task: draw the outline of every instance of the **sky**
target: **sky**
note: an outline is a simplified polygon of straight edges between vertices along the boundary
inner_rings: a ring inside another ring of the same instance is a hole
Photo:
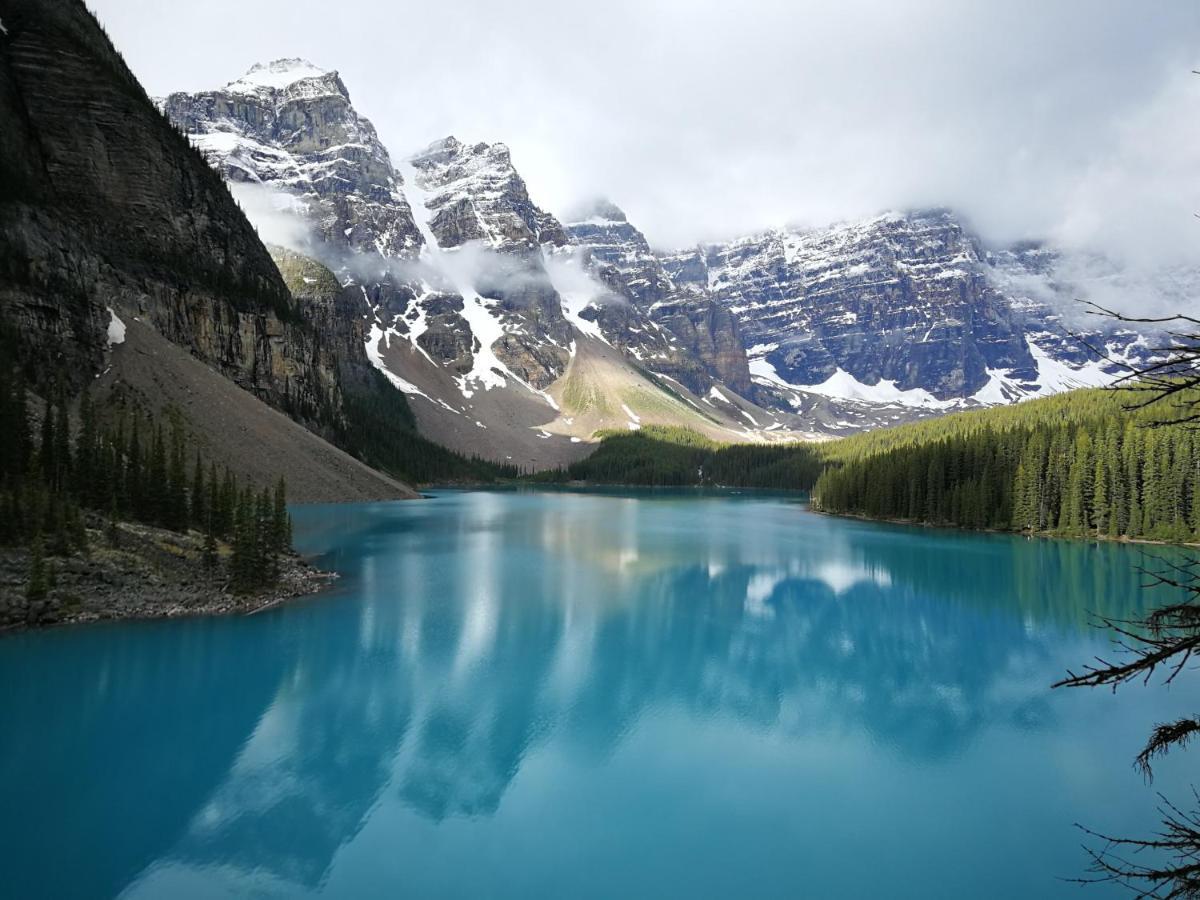
[[[234,79],[256,62],[297,55],[341,74],[357,110],[373,122],[393,156],[400,157],[450,133],[466,141],[505,141],[537,204],[564,216],[595,195],[612,198],[659,248],[678,247],[783,225],[818,226],[890,210],[942,204],[958,209],[989,242],[1044,238],[1151,265],[1200,262],[1200,74],[1200,4],[1192,0],[847,0],[814,2],[621,0],[587,3],[541,0],[208,0],[198,4],[140,0],[88,0],[151,95],[217,87]]]

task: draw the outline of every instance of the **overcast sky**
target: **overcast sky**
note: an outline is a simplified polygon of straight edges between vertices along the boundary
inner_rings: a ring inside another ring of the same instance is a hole
[[[1200,259],[1200,75],[1200,4],[1194,0],[991,0],[849,0],[810,2],[604,0],[590,3],[540,0],[206,0],[201,4],[150,0],[88,0],[151,94],[219,87],[258,61],[296,55],[341,73],[357,109],[373,121],[394,156],[446,136],[508,143],[537,203],[561,214],[588,195],[610,195],[659,246],[677,246],[788,223],[818,225],[893,208],[938,204],[959,207],[991,241],[1046,236],[1149,261]]]

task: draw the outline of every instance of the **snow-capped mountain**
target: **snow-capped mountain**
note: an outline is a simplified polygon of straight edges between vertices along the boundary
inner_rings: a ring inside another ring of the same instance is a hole
[[[595,318],[608,339],[640,360],[652,359],[657,369],[668,373],[697,392],[704,393],[712,380],[721,382],[746,399],[753,396],[743,338],[736,317],[715,301],[708,291],[674,281],[668,275],[659,257],[653,253],[643,233],[630,223],[622,210],[607,200],[599,200],[566,227],[573,244],[585,248],[597,277],[628,303],[599,307]],[[649,321],[642,323],[629,321],[639,315]],[[669,346],[662,346],[664,335]]]
[[[315,230],[327,257],[334,248],[376,253],[385,257],[400,257],[417,249],[422,241],[388,154],[371,123],[353,109],[347,89],[336,72],[324,71],[301,59],[287,59],[254,66],[245,75],[219,90],[190,94],[174,93],[163,102],[164,111],[222,171],[234,184],[271,187],[273,194],[258,197],[244,191],[240,195],[252,215],[264,212],[256,204],[275,205],[279,213],[300,215],[307,229],[295,231],[296,242],[308,240],[307,228]]]
[[[501,143],[465,145],[452,136],[435,142],[409,159],[407,164],[418,175],[429,215],[428,223],[441,248],[455,248],[472,241],[480,241],[500,252],[518,252],[536,250],[544,244],[560,246],[566,243],[566,235],[555,217],[537,207],[530,198],[525,183],[513,165],[509,149]]]
[[[890,403],[932,410],[1009,402],[1075,387],[1107,383],[1122,374],[1121,360],[1146,360],[1155,340],[1111,320],[1084,317],[1078,300],[1094,295],[1086,281],[1064,278],[1068,265],[1079,259],[1033,243],[989,252],[952,211],[936,209],[881,215],[870,220],[807,231],[785,229],[663,256],[663,265],[673,281],[706,289],[737,316],[747,343],[755,384],[791,395],[797,390],[871,403]]]
[[[1062,311],[1080,292],[1079,259],[1033,244],[989,250],[949,209],[896,213],[816,230],[781,229],[681,251],[659,252],[615,204],[602,200],[562,221],[535,203],[505,144],[442,139],[404,158],[387,153],[370,122],[354,109],[340,76],[299,59],[260,64],[220,90],[168,96],[162,107],[238,189],[251,217],[294,249],[325,263],[357,298],[368,357],[409,398],[423,432],[451,446],[542,466],[576,457],[598,429],[660,421],[697,427],[721,438],[766,439],[801,433],[832,435],[970,406],[1009,402],[1075,386],[1104,383],[1119,374],[1119,367],[1098,361],[1091,346],[1117,358],[1146,358],[1153,341],[1108,323],[1073,336]]]
[[[369,121],[355,111],[340,77],[302,60],[283,60],[257,66],[219,91],[170,95],[162,107],[234,185],[250,216],[291,248],[326,264],[358,299],[367,356],[409,399],[423,433],[458,449],[536,465],[556,464],[581,455],[597,430],[656,422],[685,424],[724,438],[777,437],[798,422],[787,413],[760,410],[736,392],[750,388],[745,356],[732,316],[703,295],[697,313],[679,296],[662,307],[662,324],[637,302],[621,278],[603,279],[585,249],[575,244],[557,218],[535,205],[504,144],[466,144],[450,136],[396,162],[383,147]],[[736,386],[714,383],[722,355],[733,356],[743,376]],[[709,325],[727,332],[714,342]]]

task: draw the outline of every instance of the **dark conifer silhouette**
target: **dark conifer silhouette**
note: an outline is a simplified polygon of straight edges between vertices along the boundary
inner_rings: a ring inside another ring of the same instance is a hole
[[[1187,599],[1155,610],[1139,620],[1099,620],[1115,636],[1117,659],[1096,659],[1058,682],[1054,687],[1118,687],[1132,681],[1150,682],[1158,673],[1167,685],[1191,669],[1200,651],[1200,558],[1181,564],[1162,564],[1160,571],[1148,573],[1153,584],[1184,592]],[[1157,833],[1146,837],[1119,837],[1083,829],[1100,844],[1087,848],[1092,861],[1090,875],[1079,881],[1118,883],[1131,889],[1136,896],[1150,898],[1200,898],[1200,796],[1193,787],[1192,809],[1187,811],[1160,794],[1161,827]],[[1200,320],[1180,316],[1161,360],[1139,371],[1132,369],[1122,384],[1134,391],[1138,410],[1166,409],[1168,414],[1158,420],[1168,430],[1183,431],[1194,439],[1199,433],[1193,426],[1200,418]],[[1123,461],[1129,474],[1141,469],[1147,489],[1139,506],[1130,506],[1130,515],[1159,516],[1177,500],[1180,487],[1160,436],[1164,427],[1146,429],[1148,443],[1142,456],[1128,455]],[[1182,749],[1200,734],[1200,718],[1192,716],[1156,725],[1133,764],[1151,781],[1153,777],[1152,763],[1174,749]],[[1193,483],[1190,501],[1194,513],[1198,495]],[[1192,477],[1200,461],[1191,460]],[[1189,524],[1194,531],[1199,523],[1194,516]]]

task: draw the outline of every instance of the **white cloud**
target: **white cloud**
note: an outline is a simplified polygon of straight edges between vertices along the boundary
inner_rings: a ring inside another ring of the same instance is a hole
[[[304,204],[291,194],[259,184],[240,182],[230,182],[230,190],[246,216],[253,224],[264,242],[283,246],[299,252],[315,255],[313,248],[319,243],[307,218]]]

